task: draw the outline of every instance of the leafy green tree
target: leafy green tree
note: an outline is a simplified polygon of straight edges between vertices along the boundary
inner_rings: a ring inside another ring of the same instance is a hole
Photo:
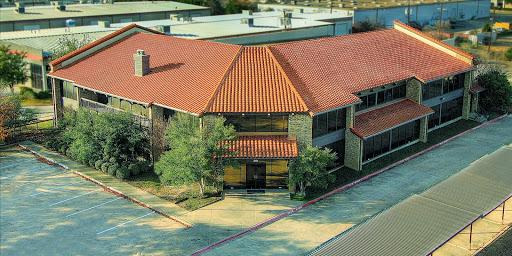
[[[4,141],[11,133],[11,130],[17,127],[25,124],[35,119],[35,112],[31,109],[26,109],[21,106],[21,96],[15,94],[15,95],[4,96],[0,96],[0,141]]]
[[[248,0],[229,0],[227,4],[226,5],[226,14],[231,14],[242,13],[242,10],[249,10],[256,11],[258,6],[254,3]]]
[[[299,185],[299,192],[302,197],[306,197],[306,186],[309,184],[314,187],[321,187],[326,188],[328,184],[334,182],[336,177],[332,174],[328,174],[327,167],[334,166],[335,162],[338,158],[336,153],[331,152],[331,150],[327,148],[323,150],[317,147],[308,147],[300,152],[297,158],[292,161],[289,167],[290,176],[288,180],[289,186]]]
[[[491,26],[489,22],[486,22],[482,28],[482,32],[491,32]]]
[[[50,50],[51,55],[49,59],[53,60],[57,59],[65,55],[86,45],[92,42],[93,41],[89,38],[85,37],[82,39],[75,38],[66,36],[60,37],[57,46]]]
[[[213,116],[205,116],[202,127],[198,118],[178,112],[171,119],[167,128],[165,138],[170,148],[170,150],[163,153],[160,159],[155,165],[155,172],[159,177],[162,183],[176,185],[189,185],[194,183],[198,183],[200,188],[200,196],[204,196],[204,189],[207,184],[213,184],[219,187],[219,180],[222,176],[224,169],[227,165],[234,165],[233,161],[229,158],[224,157],[232,154],[229,150],[227,142],[231,141],[235,139],[233,126],[224,126],[225,119]]]
[[[27,68],[26,69],[27,64],[24,59],[26,53],[15,52],[11,52],[7,45],[0,45],[0,89],[3,89],[9,87],[14,94],[14,85],[19,84],[25,83],[28,79]]]
[[[68,151],[71,157],[83,163],[89,163],[91,159],[95,162],[105,158],[114,160],[113,164],[117,164],[123,167],[128,167],[131,163],[135,163],[148,157],[144,147],[147,143],[147,137],[137,124],[135,124],[132,118],[132,114],[125,112],[109,112],[97,114],[83,108],[80,108],[75,112],[66,113],[66,129],[62,137],[63,142],[70,145]]]
[[[205,0],[204,6],[210,7],[211,13],[211,15],[221,15],[225,13],[225,9],[222,6],[219,0]]]
[[[382,29],[384,28],[384,25],[380,23],[376,23],[368,21],[362,21],[364,22],[359,22],[355,23],[352,27],[352,33],[356,33],[367,32]]]
[[[484,107],[490,109],[502,109],[512,103],[512,87],[505,73],[499,70],[492,69],[484,73],[479,74],[476,78],[476,82],[480,85],[486,89],[482,94],[481,102]]]
[[[512,47],[509,47],[505,53],[505,56],[508,61],[511,61],[512,59]]]

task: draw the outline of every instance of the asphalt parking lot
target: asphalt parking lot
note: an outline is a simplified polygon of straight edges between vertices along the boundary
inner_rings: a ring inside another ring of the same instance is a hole
[[[0,246],[1,255],[125,255],[137,252],[154,255],[167,255],[173,252],[173,246],[182,243],[172,238],[187,228],[184,226],[125,199],[104,191],[98,186],[65,169],[39,161],[36,157],[17,148],[11,148],[0,151],[0,227],[1,231]]]

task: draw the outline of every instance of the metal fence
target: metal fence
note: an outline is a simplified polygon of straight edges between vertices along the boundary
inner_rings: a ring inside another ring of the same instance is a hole
[[[101,103],[81,98],[79,104],[79,106],[88,108],[97,113],[114,112],[119,112],[124,111],[116,108],[114,108],[109,106]],[[150,119],[146,117],[134,114],[132,114],[133,119],[135,123],[142,127],[146,128],[150,128],[151,126],[151,119]]]

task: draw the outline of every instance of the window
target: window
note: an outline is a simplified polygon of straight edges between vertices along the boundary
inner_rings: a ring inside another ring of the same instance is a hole
[[[233,125],[236,132],[287,132],[288,128],[288,116],[258,115],[224,115],[226,125],[229,124]]]
[[[338,109],[323,114],[317,115],[313,117],[313,137],[316,137],[324,135],[328,133],[334,132],[345,128],[346,120],[346,109]]]
[[[31,62],[30,66],[31,78],[31,83],[32,87],[38,89],[42,89],[43,87],[43,86],[42,65],[32,64]]]
[[[443,80],[442,79],[430,83],[424,84],[422,87],[423,100],[425,100],[442,95],[443,93],[443,87],[442,89],[443,84]]]
[[[391,101],[402,98],[406,96],[406,86],[405,82],[401,82],[398,84],[389,85],[387,89],[385,85],[383,88],[375,88],[370,91],[379,90],[378,92],[368,94],[362,93],[367,95],[362,96],[358,96],[363,102],[357,105],[356,106],[355,112],[360,111],[380,105],[384,104]]]
[[[332,152],[336,152],[338,157],[337,161],[337,165],[340,166],[344,164],[345,145],[345,140],[343,139],[327,145],[322,148],[328,148],[332,150]]]
[[[97,95],[98,99],[98,102],[104,104],[108,104],[108,96],[107,96],[103,94],[98,93]]]
[[[63,97],[75,100],[77,100],[77,88],[73,86],[73,85],[71,82],[65,81],[63,83]]]

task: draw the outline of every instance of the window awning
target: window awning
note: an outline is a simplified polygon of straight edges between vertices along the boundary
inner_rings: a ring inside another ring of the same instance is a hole
[[[434,110],[426,106],[409,99],[404,99],[397,102],[362,113],[355,116],[355,126],[350,130],[359,137],[364,138],[384,132],[401,125],[421,118],[434,113]]]
[[[295,137],[289,137],[285,135],[260,135],[256,136],[239,136],[238,139],[230,144],[230,150],[236,152],[236,155],[230,157],[242,159],[287,159],[294,158],[298,156],[297,142]]]
[[[472,94],[473,94],[479,93],[485,90],[485,88],[477,84],[472,84],[472,85],[469,92]]]

